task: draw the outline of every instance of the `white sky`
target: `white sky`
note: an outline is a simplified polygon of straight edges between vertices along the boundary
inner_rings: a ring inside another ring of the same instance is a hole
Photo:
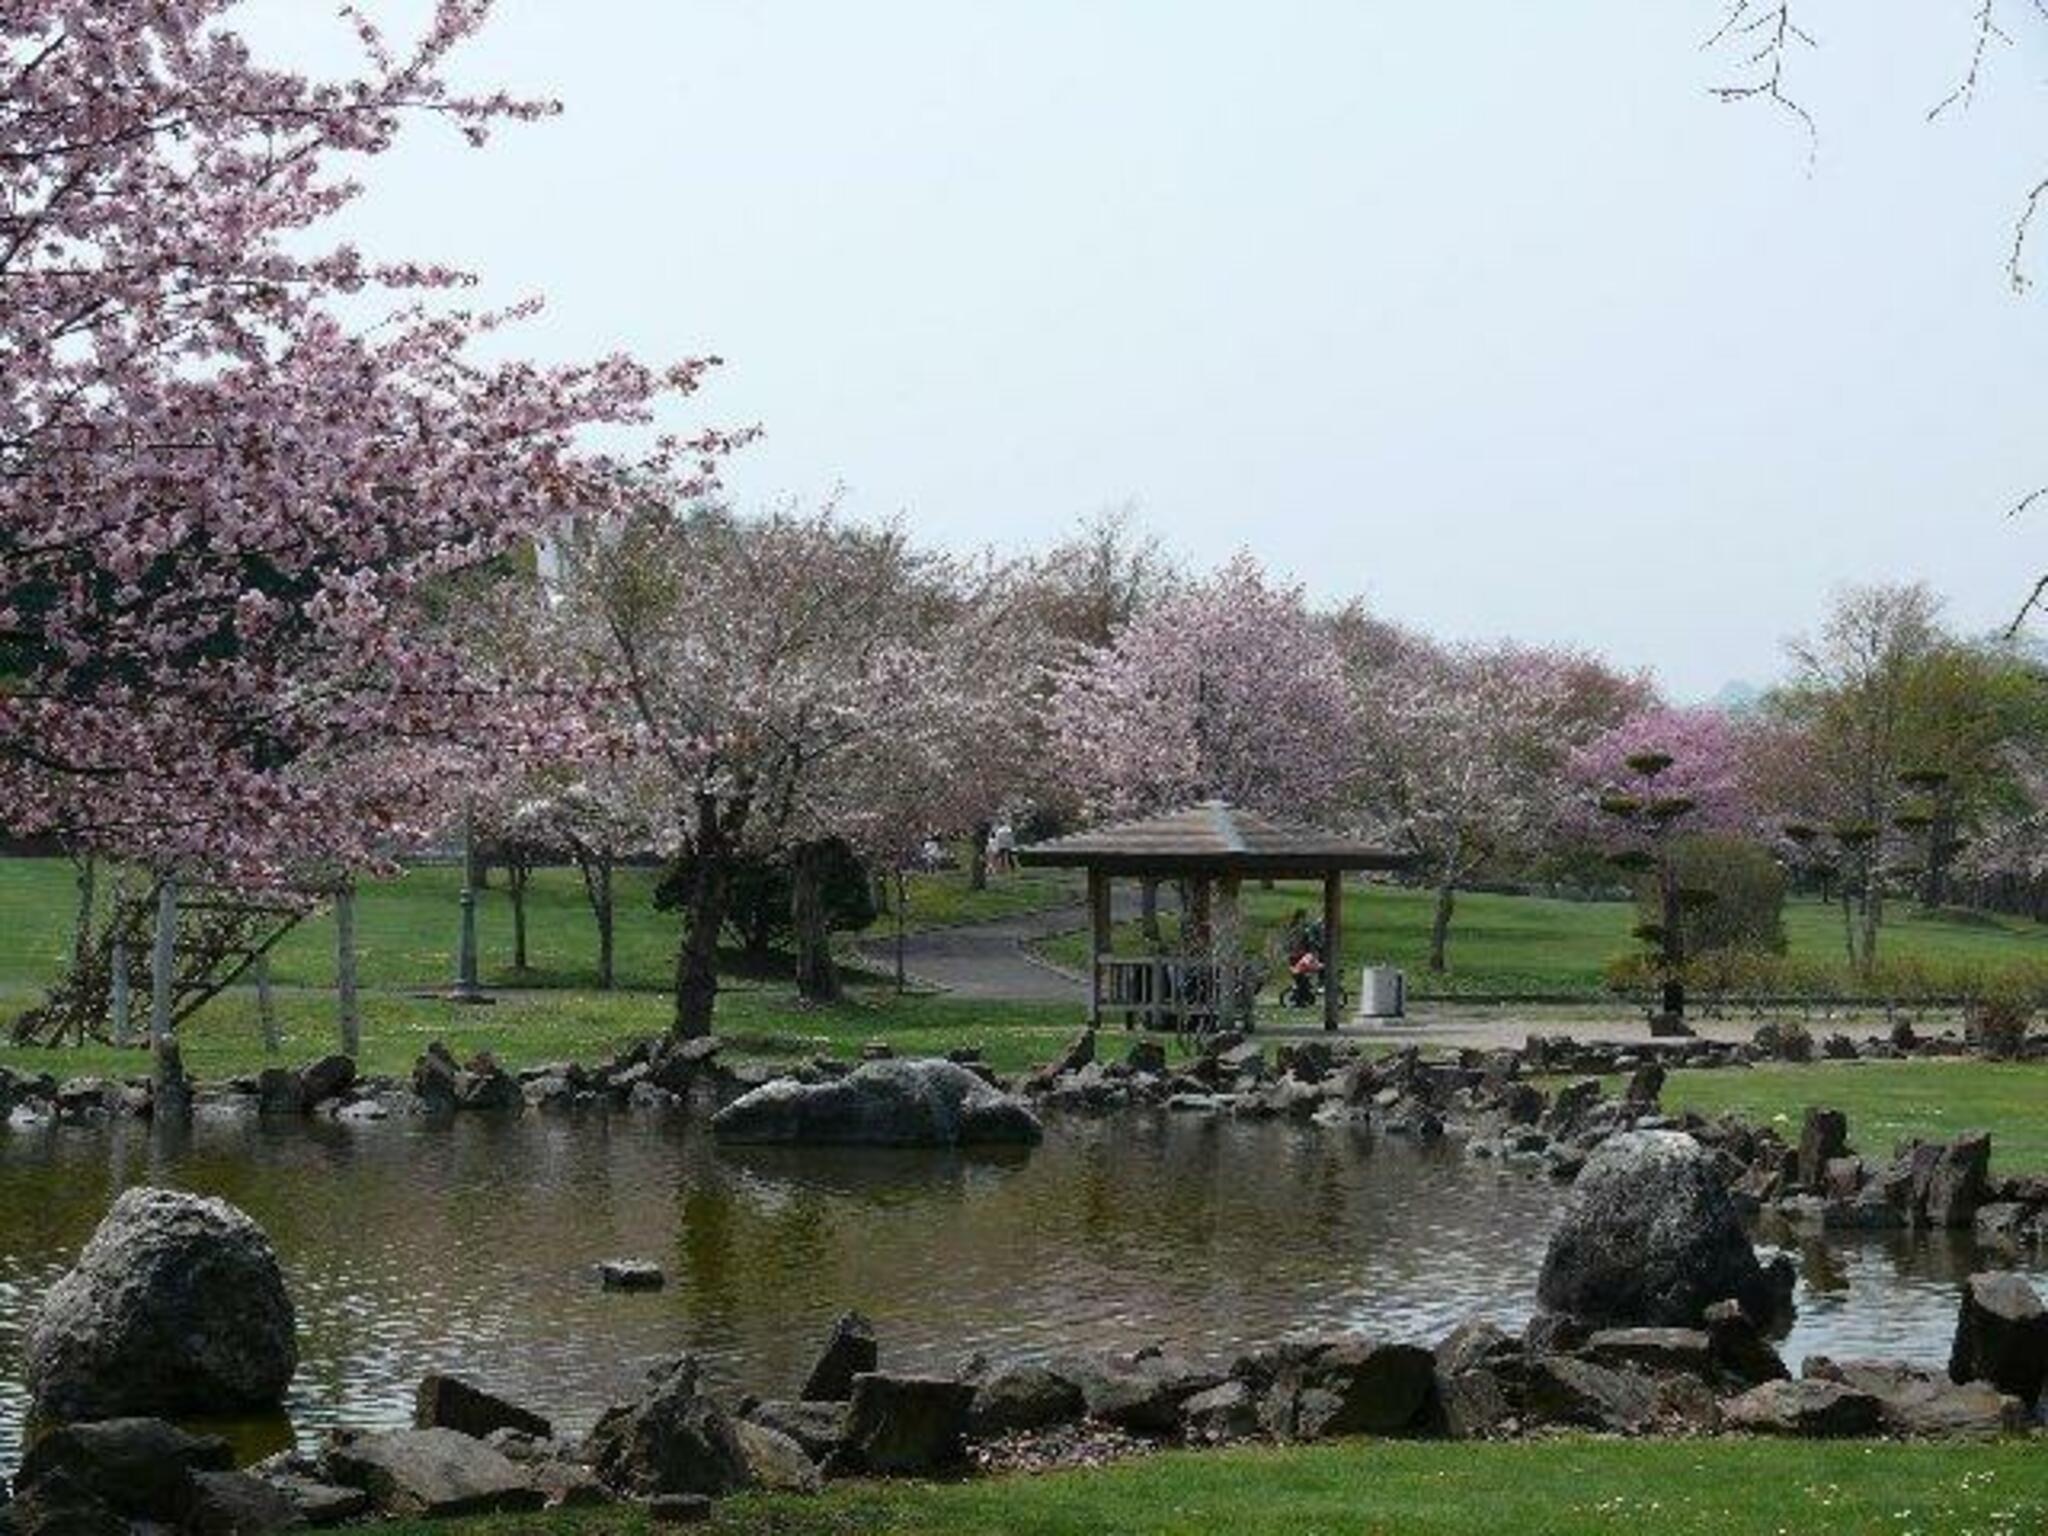
[[[550,307],[518,344],[547,358],[625,347],[653,359],[712,349],[728,359],[691,419],[767,429],[726,477],[740,506],[846,490],[844,506],[952,546],[1036,547],[1091,511],[1127,501],[1187,559],[1209,564],[1243,545],[1328,599],[1362,593],[1383,614],[1448,637],[1574,641],[1655,671],[1682,698],[1778,673],[1782,638],[1813,623],[1841,582],[1925,577],[1965,628],[2003,623],[2048,555],[2048,505],[2017,524],[2003,510],[2048,475],[2039,372],[2048,326],[2048,221],[2039,246],[2040,296],[2015,298],[2002,273],[2017,206],[2048,164],[2048,26],[2017,0],[1986,91],[1968,113],[1924,121],[1967,64],[1977,0],[1814,0],[1798,88],[1822,129],[1817,161],[1789,118],[1711,99],[1735,62],[1699,49],[1720,14],[1713,0],[1418,3],[1348,0],[505,0],[458,78],[561,98],[563,118],[507,130],[481,155],[427,124],[379,163],[346,231],[377,254],[449,260],[481,271],[494,300],[544,292]],[[323,0],[253,0],[244,26],[274,56],[341,69],[355,46]],[[424,13],[423,0],[366,0],[399,33]]]

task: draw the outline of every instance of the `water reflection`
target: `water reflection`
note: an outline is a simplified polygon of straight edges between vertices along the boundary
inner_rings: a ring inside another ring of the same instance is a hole
[[[301,1439],[332,1423],[403,1422],[423,1371],[457,1368],[578,1428],[639,1379],[651,1357],[690,1348],[722,1383],[770,1393],[790,1390],[835,1313],[856,1305],[876,1320],[891,1365],[950,1366],[967,1350],[1027,1355],[1161,1338],[1208,1359],[1306,1327],[1359,1327],[1396,1335],[1431,1335],[1476,1312],[1519,1324],[1562,1192],[1538,1173],[1346,1131],[1186,1117],[1061,1123],[1040,1147],[991,1158],[901,1152],[717,1150],[697,1128],[646,1117],[283,1125],[207,1117],[174,1134],[131,1123],[0,1134],[0,1465],[13,1461],[25,1404],[19,1381],[19,1335],[27,1309],[76,1253],[119,1188],[154,1181],[226,1196],[266,1226],[285,1261],[300,1313],[302,1362],[288,1408]],[[1802,1314],[1785,1352],[1945,1357],[1967,1245],[1891,1234],[1798,1243]],[[670,1272],[664,1292],[604,1294],[591,1273],[600,1258],[653,1257]]]

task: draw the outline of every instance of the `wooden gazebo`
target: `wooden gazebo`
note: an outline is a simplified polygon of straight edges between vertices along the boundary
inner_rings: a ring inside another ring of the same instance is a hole
[[[1114,1013],[1155,1026],[1201,1028],[1214,1023],[1233,997],[1238,975],[1219,976],[1209,940],[1218,917],[1234,916],[1243,879],[1321,879],[1326,970],[1323,1006],[1325,1028],[1335,1029],[1340,1021],[1342,962],[1343,875],[1350,871],[1399,869],[1406,861],[1398,854],[1317,829],[1282,823],[1216,800],[1188,808],[1140,820],[1109,825],[1019,849],[1016,857],[1024,866],[1080,868],[1087,872],[1091,944],[1090,1022]],[[1118,878],[1185,882],[1189,905],[1182,918],[1183,953],[1134,957],[1112,955],[1111,882]]]

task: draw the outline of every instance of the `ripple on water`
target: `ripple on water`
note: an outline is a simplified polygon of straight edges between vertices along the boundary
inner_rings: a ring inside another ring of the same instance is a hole
[[[1548,1180],[1504,1165],[1339,1130],[1184,1118],[1060,1124],[1038,1149],[983,1158],[933,1153],[716,1149],[699,1129],[635,1117],[526,1118],[509,1123],[260,1126],[245,1120],[207,1120],[168,1141],[125,1126],[0,1134],[0,1464],[14,1459],[26,1402],[19,1384],[20,1331],[30,1304],[72,1258],[119,1187],[154,1180],[221,1195],[250,1211],[277,1243],[299,1308],[302,1363],[287,1408],[302,1441],[331,1425],[404,1423],[425,1370],[459,1370],[578,1429],[642,1378],[651,1359],[689,1349],[721,1384],[772,1394],[793,1389],[835,1314],[854,1305],[874,1319],[891,1365],[951,1368],[968,1351],[1024,1357],[1157,1340],[1219,1363],[1241,1349],[1309,1328],[1357,1328],[1427,1338],[1476,1313],[1516,1326],[1529,1312],[1536,1269],[1563,1192]],[[1877,1237],[1801,1248],[1802,1314],[1785,1352],[1945,1358],[1966,1251],[1936,1240]],[[663,1292],[607,1295],[592,1277],[597,1261],[619,1255],[656,1259],[670,1275]]]

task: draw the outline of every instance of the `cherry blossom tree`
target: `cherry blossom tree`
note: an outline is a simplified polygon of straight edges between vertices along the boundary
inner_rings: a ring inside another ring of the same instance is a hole
[[[1414,856],[1416,869],[1433,883],[1435,898],[1428,963],[1431,972],[1444,972],[1457,888],[1491,861],[1533,851],[1551,834],[1566,798],[1564,758],[1593,721],[1583,703],[1585,662],[1574,655],[1510,646],[1452,649],[1410,636],[1388,643],[1374,647],[1377,665],[1353,668],[1363,721],[1362,806],[1366,823]]]
[[[1337,803],[1355,768],[1357,718],[1330,630],[1309,612],[1299,588],[1272,585],[1252,558],[1241,554],[1208,580],[1165,597],[1133,618],[1107,647],[1059,669],[1050,715],[1054,762],[1091,811],[1107,815],[1143,813],[1217,796],[1259,811],[1300,817],[1317,815]]]
[[[912,549],[899,531],[845,527],[831,515],[781,510],[751,521],[705,507],[679,513],[651,505],[619,527],[589,531],[564,546],[560,581],[565,642],[623,709],[622,738],[659,782],[664,839],[690,855],[684,931],[677,959],[675,1029],[684,1036],[709,1032],[717,992],[716,949],[733,862],[749,848],[792,852],[801,895],[803,848],[858,831],[846,797],[869,753],[926,751],[922,744],[959,726],[942,706],[951,678],[928,642],[950,605],[933,559]],[[829,954],[811,953],[798,972],[808,991],[829,996],[837,983],[825,970]]]
[[[1757,730],[1712,707],[1658,707],[1636,713],[1582,746],[1570,756],[1569,777],[1578,790],[1579,826],[1598,827],[1597,798],[1604,791],[1624,786],[1640,775],[1629,766],[1631,758],[1658,753],[1671,761],[1656,776],[1658,795],[1686,797],[1692,807],[1686,822],[1688,831],[1755,835],[1762,821],[1753,781],[1751,742]]]
[[[623,356],[558,367],[479,361],[472,344],[530,313],[473,314],[449,302],[468,277],[433,265],[374,261],[345,245],[312,251],[319,225],[357,192],[339,166],[383,153],[409,115],[442,119],[479,144],[496,124],[546,115],[550,104],[454,93],[441,72],[448,55],[485,22],[487,0],[441,0],[421,41],[399,49],[357,14],[365,64],[358,78],[316,81],[262,66],[229,24],[236,0],[21,0],[0,10],[0,614],[0,799],[16,832],[61,825],[95,846],[156,864],[275,880],[291,865],[352,866],[438,819],[446,784],[485,743],[551,750],[570,715],[472,664],[441,623],[470,578],[517,554],[571,513],[598,519],[622,510],[630,481],[694,494],[731,438],[659,436],[631,461],[587,448],[588,430],[648,424],[659,399],[695,390],[709,359],[653,368]],[[392,311],[379,327],[350,327],[342,310],[380,292]]]

